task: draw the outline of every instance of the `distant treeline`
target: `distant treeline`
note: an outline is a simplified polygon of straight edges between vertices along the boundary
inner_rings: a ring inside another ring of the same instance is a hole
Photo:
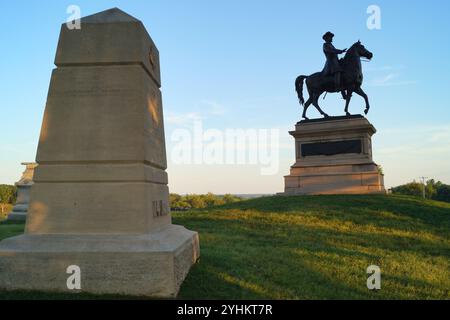
[[[450,202],[450,185],[447,185],[439,181],[435,182],[435,179],[431,179],[426,182],[425,187],[425,194],[426,198],[441,201]],[[397,194],[419,196],[423,196],[423,184],[419,182],[414,181],[400,186],[395,187],[391,189],[392,193]]]
[[[222,205],[235,202],[243,200],[242,198],[230,194],[220,195],[215,195],[211,193],[200,195],[195,194],[183,195],[175,194],[171,193],[170,196],[170,206],[172,210],[180,210],[193,209],[206,208],[206,207]]]

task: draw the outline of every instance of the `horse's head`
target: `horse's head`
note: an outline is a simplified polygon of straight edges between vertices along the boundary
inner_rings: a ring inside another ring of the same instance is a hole
[[[373,53],[366,49],[359,40],[354,44],[353,44],[349,51],[351,50],[355,52],[358,56],[367,58],[368,60],[372,59],[373,55]]]

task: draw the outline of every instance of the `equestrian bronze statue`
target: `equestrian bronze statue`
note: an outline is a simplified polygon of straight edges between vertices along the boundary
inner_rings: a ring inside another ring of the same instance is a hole
[[[370,108],[368,97],[361,88],[363,77],[361,63],[361,57],[372,59],[373,54],[364,47],[359,40],[348,49],[338,50],[332,44],[332,40],[335,35],[328,31],[323,37],[325,41],[323,48],[324,53],[326,57],[326,63],[324,69],[320,72],[315,73],[309,76],[302,75],[297,78],[295,82],[295,86],[300,104],[304,106],[302,117],[307,120],[306,111],[312,103],[324,118],[330,117],[319,107],[318,100],[321,94],[325,92],[341,92],[342,96],[346,101],[345,106],[345,111],[346,115],[350,115],[348,108],[353,92],[364,98],[366,104],[364,112],[366,115]],[[306,103],[303,96],[303,84],[305,80],[309,96]],[[338,59],[338,54],[346,53],[343,59]]]

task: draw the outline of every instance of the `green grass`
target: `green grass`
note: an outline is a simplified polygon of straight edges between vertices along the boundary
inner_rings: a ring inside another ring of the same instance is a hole
[[[412,197],[392,196],[328,196],[272,197],[254,199],[215,208],[178,213],[174,213],[174,223],[183,225],[189,229],[198,231],[200,235],[201,259],[193,268],[181,289],[179,298],[194,299],[450,299],[450,203],[424,200]],[[62,295],[24,292],[0,293],[0,298],[121,298],[116,296]],[[382,288],[378,291],[369,291],[366,286],[366,268],[372,264],[380,266],[382,274]],[[23,225],[0,225],[0,239],[22,232]]]

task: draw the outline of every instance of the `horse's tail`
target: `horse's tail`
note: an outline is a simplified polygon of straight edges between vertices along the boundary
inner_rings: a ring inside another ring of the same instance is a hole
[[[303,86],[304,80],[308,77],[306,76],[302,75],[298,77],[297,78],[295,81],[295,87],[299,100],[300,104],[303,105],[305,101],[304,102],[303,91]]]

